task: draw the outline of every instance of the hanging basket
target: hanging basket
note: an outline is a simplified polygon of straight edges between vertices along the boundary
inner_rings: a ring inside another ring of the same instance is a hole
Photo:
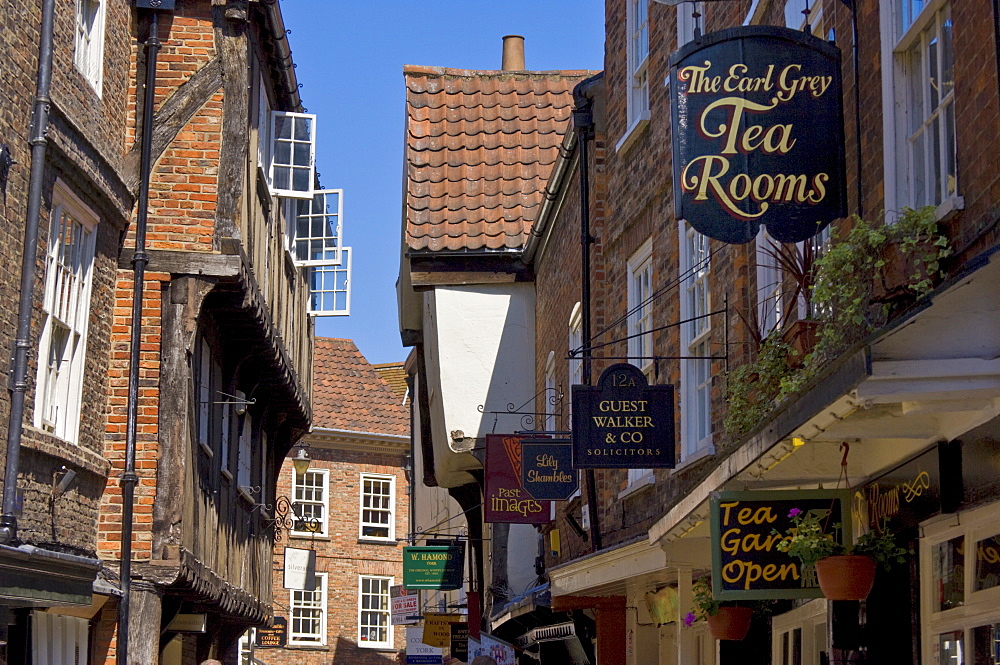
[[[713,637],[720,640],[742,640],[749,631],[753,609],[745,607],[726,607],[720,607],[717,613],[707,618],[709,629]]]
[[[869,595],[874,582],[876,567],[875,561],[868,556],[860,555],[839,555],[827,557],[818,561],[815,566],[819,584],[824,596],[831,600],[864,600]]]

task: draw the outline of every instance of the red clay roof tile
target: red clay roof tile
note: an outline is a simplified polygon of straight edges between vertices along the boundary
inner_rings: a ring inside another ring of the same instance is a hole
[[[582,71],[526,72],[479,71],[405,65],[404,70],[407,92],[406,202],[406,243],[412,251],[507,250],[521,248],[542,200],[544,187],[557,157],[573,108],[572,91],[576,84],[594,72]]]
[[[314,350],[313,425],[318,428],[405,436],[409,434],[409,413],[401,399],[378,371],[366,360],[352,340],[316,337]]]

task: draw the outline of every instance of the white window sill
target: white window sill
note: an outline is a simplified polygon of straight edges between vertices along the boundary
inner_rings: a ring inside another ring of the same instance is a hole
[[[676,473],[689,466],[705,458],[715,454],[714,446],[712,444],[708,444],[690,455],[682,459],[682,461],[676,465],[672,472]]]
[[[941,202],[935,210],[935,219],[939,222],[946,222],[956,215],[959,211],[964,210],[964,197],[954,195]]]
[[[210,446],[203,442],[199,442],[199,446],[204,453],[210,458],[214,458],[214,452]]]
[[[386,651],[395,651],[393,645],[388,643],[365,643],[359,641],[357,645],[359,648],[371,650]]]
[[[648,473],[630,484],[618,494],[618,498],[621,499],[641,491],[655,484],[655,477],[653,473]]]
[[[252,505],[256,505],[256,502],[251,492],[249,487],[243,486],[238,487],[238,493],[241,498],[246,501]]]
[[[317,532],[316,533],[310,532],[291,531],[288,537],[293,538],[307,540],[316,540],[327,541],[331,539],[328,534]]]
[[[386,544],[395,546],[398,543],[394,537],[386,538],[359,536],[358,539],[358,543],[379,544]]]
[[[233,475],[228,469],[224,468],[221,471],[221,475],[226,479],[231,482],[233,478]]]
[[[636,118],[616,145],[615,148],[616,153],[622,154],[635,144],[643,129],[649,124],[650,116],[650,111],[647,109]]]

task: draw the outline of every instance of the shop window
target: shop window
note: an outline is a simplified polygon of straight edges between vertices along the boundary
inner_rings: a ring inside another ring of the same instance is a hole
[[[394,542],[394,519],[395,477],[390,475],[361,474],[361,504],[360,537],[364,539],[387,540]]]
[[[627,130],[615,149],[621,150],[626,147],[641,128],[647,124],[650,116],[649,105],[649,82],[648,78],[649,46],[648,0],[627,0],[627,63],[628,69]]]
[[[314,165],[315,157],[315,115],[278,111],[273,111],[271,115],[270,140],[270,176],[269,180],[273,193],[278,196],[309,199],[313,198],[315,173]]]
[[[1000,536],[996,525],[1000,517],[1000,504],[992,504],[976,510],[940,517],[924,527],[924,536],[920,541],[921,626],[923,661],[929,665],[996,665],[1000,651],[1000,579]]]
[[[80,71],[99,96],[102,89],[104,47],[104,35],[106,2],[101,0],[76,0],[76,22],[74,52],[74,66]]]
[[[827,650],[827,606],[825,600],[817,598],[789,612],[775,616],[772,620],[772,665],[821,665],[826,661],[823,655]]]
[[[324,537],[328,535],[329,493],[329,469],[310,469],[302,474],[297,473],[293,467],[291,471],[293,479],[293,502],[297,516],[301,518],[295,521],[292,531],[292,536],[305,537],[320,536]]]
[[[315,573],[316,589],[312,591],[302,590],[290,590],[291,625],[289,627],[288,644],[294,646],[321,646],[326,644],[327,602],[327,573]]]
[[[941,204],[958,195],[955,128],[954,57],[950,3],[939,0],[894,0],[882,3],[882,30],[883,84],[886,88],[885,98],[893,104],[894,112],[884,114],[886,193],[886,210]]]
[[[393,649],[393,637],[389,619],[389,590],[394,578],[371,576],[360,576],[359,581],[358,620],[359,629],[358,642],[359,646],[368,648]]]
[[[708,238],[681,220],[679,225],[680,258],[681,310],[681,348],[686,358],[681,361],[681,383],[680,396],[682,441],[681,446],[682,462],[712,452],[711,395],[712,368],[710,340],[711,336],[711,307],[709,286],[710,266]]]
[[[32,647],[31,662],[37,665],[86,665],[89,661],[89,622],[85,619],[36,611],[31,613],[32,625]]]
[[[72,443],[78,443],[81,403],[94,258],[97,217],[59,181],[53,192],[53,205],[46,262],[46,277],[43,307],[44,321],[40,340],[34,425]]]

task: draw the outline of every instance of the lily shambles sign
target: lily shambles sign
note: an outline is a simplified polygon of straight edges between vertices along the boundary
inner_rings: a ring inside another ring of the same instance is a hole
[[[851,530],[849,510],[845,510],[849,494],[845,491],[809,490],[805,491],[741,492],[716,492],[711,499],[711,527],[713,596],[721,600],[810,598],[822,596],[813,569],[803,570],[798,559],[778,550],[777,546],[793,525],[792,510],[814,514],[830,533],[841,539]]]
[[[674,397],[673,386],[650,386],[641,371],[633,365],[623,363],[610,366],[601,374],[597,386],[572,385],[573,439],[573,462],[575,468],[673,468],[675,464],[674,435]]]
[[[572,444],[569,439],[525,439],[521,446],[522,461],[521,466],[521,474],[522,486],[533,498],[543,500],[567,500],[578,488],[578,475],[572,465]]]
[[[839,48],[800,31],[777,27],[749,26],[711,33],[686,45],[670,58],[675,214],[703,234],[727,243],[742,244],[753,240],[763,224],[771,237],[781,242],[798,242],[814,236],[835,219],[846,215],[846,190]]]

